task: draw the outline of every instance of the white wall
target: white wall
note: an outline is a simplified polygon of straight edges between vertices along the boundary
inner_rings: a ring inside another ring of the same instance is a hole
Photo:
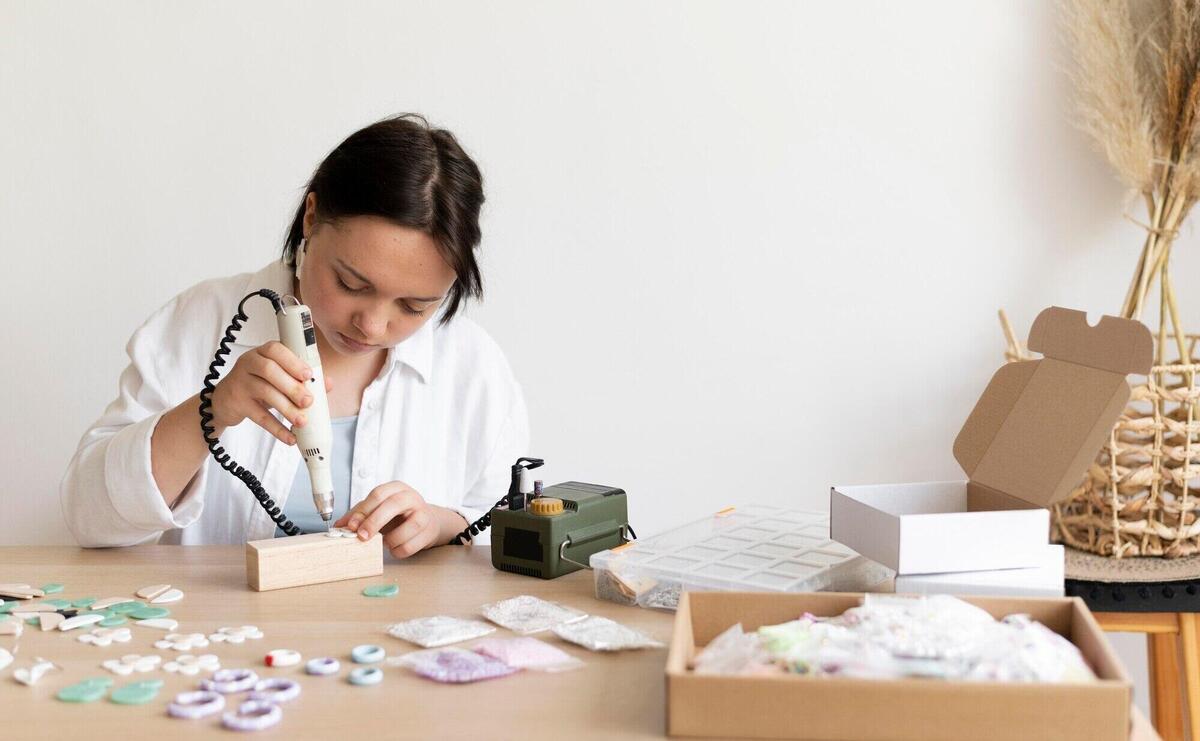
[[[457,133],[485,172],[485,304],[472,312],[505,347],[529,398],[536,454],[548,458],[547,481],[575,478],[619,485],[630,491],[633,523],[643,535],[741,501],[823,504],[830,483],[954,478],[950,441],[1003,351],[995,308],[1007,307],[1022,333],[1038,310],[1052,303],[1109,313],[1119,308],[1143,235],[1121,215],[1128,196],[1068,121],[1068,87],[1056,65],[1060,52],[1050,3],[521,2],[351,3],[209,2],[28,3],[0,0],[0,244],[5,360],[0,543],[68,543],[55,489],[79,436],[114,394],[126,339],[146,315],[180,290],[204,278],[255,269],[274,257],[306,178],[325,153],[352,130],[392,112],[418,111]],[[1200,328],[1200,298],[1186,296],[1198,263],[1191,227],[1177,246],[1176,273],[1188,326]]]

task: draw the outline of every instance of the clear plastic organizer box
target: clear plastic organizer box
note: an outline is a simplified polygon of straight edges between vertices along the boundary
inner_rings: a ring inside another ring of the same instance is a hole
[[[892,576],[891,570],[830,539],[828,513],[761,505],[730,507],[713,515],[675,529],[592,555],[589,561],[594,573],[596,597],[623,604],[670,610],[675,610],[682,590],[805,592],[828,590],[837,591],[863,591]]]

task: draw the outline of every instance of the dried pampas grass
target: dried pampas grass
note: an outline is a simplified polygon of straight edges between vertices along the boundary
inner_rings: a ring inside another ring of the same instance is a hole
[[[1149,296],[1157,286],[1159,310],[1155,363],[1144,382],[1135,382],[1130,401],[1084,480],[1066,501],[1054,504],[1054,538],[1073,547],[1111,557],[1140,556],[1177,557],[1200,553],[1200,360],[1194,356],[1198,338],[1184,334],[1169,269],[1171,249],[1180,227],[1200,195],[1200,0],[1062,0],[1063,22],[1074,53],[1070,73],[1076,86],[1079,126],[1090,135],[1122,179],[1139,194],[1147,207],[1146,238],[1122,308],[1122,316],[1140,320]],[[1025,353],[1003,316],[1010,360],[1024,359]]]
[[[1142,195],[1148,211],[1147,236],[1121,311],[1123,316],[1140,319],[1149,292],[1158,280],[1160,299],[1158,362],[1162,363],[1168,336],[1172,337],[1182,363],[1190,360],[1168,269],[1171,248],[1179,228],[1200,194],[1200,4],[1196,0],[1063,0],[1063,20],[1073,51],[1070,73],[1075,85],[1080,128],[1090,135],[1124,181]]]
[[[1151,103],[1139,62],[1141,46],[1128,4],[1120,1],[1089,2],[1085,0],[1064,3],[1064,24],[1071,39],[1075,62],[1069,71],[1075,86],[1080,128],[1090,135],[1124,181],[1140,192],[1151,189],[1154,175],[1155,149],[1153,117]]]

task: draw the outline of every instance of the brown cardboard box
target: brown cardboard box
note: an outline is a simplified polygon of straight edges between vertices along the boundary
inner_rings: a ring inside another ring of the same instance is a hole
[[[1069,495],[1094,459],[1130,396],[1126,374],[1149,372],[1154,347],[1148,329],[1136,321],[1106,316],[1095,326],[1089,326],[1085,313],[1052,306],[1038,314],[1027,344],[1044,358],[1003,365],[993,376],[952,446],[954,456],[968,477],[968,481],[833,487],[831,494],[831,538],[904,575],[1036,567],[1043,561],[1049,522],[1046,508]]]
[[[1075,643],[1097,675],[1099,681],[1080,684],[952,682],[933,680],[868,680],[788,675],[756,677],[693,674],[688,667],[697,650],[739,621],[747,631],[795,619],[804,612],[830,617],[862,603],[862,594],[793,594],[686,592],[679,603],[667,663],[667,734],[673,736],[817,739],[824,741],[859,740],[983,741],[1049,739],[1064,741],[1127,741],[1130,733],[1131,683],[1092,615],[1079,598],[1042,599],[1020,598],[965,598],[997,617],[1024,612]]]

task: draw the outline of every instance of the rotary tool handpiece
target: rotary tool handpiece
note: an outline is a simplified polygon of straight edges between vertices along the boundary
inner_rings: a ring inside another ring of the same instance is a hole
[[[323,372],[311,312],[305,304],[284,305],[277,315],[280,341],[298,357],[312,368],[312,377],[305,384],[313,399],[312,404],[304,410],[306,424],[292,429],[310,474],[314,505],[327,525],[332,520],[334,497],[330,460],[330,449],[332,438],[331,422]]]

